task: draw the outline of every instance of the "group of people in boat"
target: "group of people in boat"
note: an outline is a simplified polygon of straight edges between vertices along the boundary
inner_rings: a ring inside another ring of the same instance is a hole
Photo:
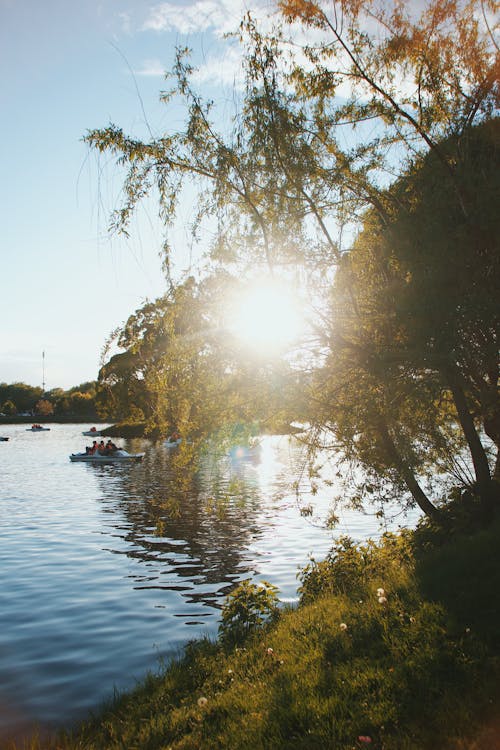
[[[101,440],[99,444],[96,439],[94,440],[92,446],[86,446],[86,454],[91,455],[111,455],[117,451],[118,447],[109,439],[106,444]]]
[[[32,428],[30,429],[43,429],[42,425],[38,423],[34,423],[33,425],[32,423]]]
[[[181,437],[180,433],[176,430],[173,431],[167,438],[167,442],[170,443],[180,441]]]

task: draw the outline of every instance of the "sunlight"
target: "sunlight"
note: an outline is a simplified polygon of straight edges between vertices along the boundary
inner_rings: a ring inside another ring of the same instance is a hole
[[[288,287],[280,283],[266,280],[265,282],[255,283],[233,302],[231,309],[230,328],[243,343],[252,348],[262,350],[282,349],[297,340],[304,329],[304,322],[299,303]]]

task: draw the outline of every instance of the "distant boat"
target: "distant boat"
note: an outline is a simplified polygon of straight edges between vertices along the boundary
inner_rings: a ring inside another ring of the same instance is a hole
[[[112,453],[107,455],[84,453],[71,454],[69,457],[71,462],[107,463],[140,462],[146,453],[131,454],[124,450],[120,449]]]
[[[182,438],[178,438],[175,440],[173,440],[169,438],[168,438],[164,441],[164,445],[169,448],[175,447],[179,445],[182,441]]]
[[[1,437],[0,435],[0,441],[3,441],[4,442],[9,440],[9,437]]]
[[[89,430],[85,431],[82,432],[82,435],[87,436],[97,436],[101,434],[101,432],[99,431],[94,427]]]
[[[26,431],[37,432],[46,431],[50,431],[50,428],[45,427],[39,424],[33,424],[31,428],[27,428]]]

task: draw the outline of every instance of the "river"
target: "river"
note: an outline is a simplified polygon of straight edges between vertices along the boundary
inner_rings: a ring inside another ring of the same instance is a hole
[[[72,725],[113,695],[113,691],[131,688],[147,673],[179,653],[186,641],[202,636],[216,636],[223,598],[243,579],[268,580],[279,588],[280,600],[290,602],[297,600],[297,570],[307,564],[310,554],[321,560],[330,548],[334,534],[318,523],[316,516],[325,517],[332,490],[314,495],[315,516],[304,516],[292,485],[304,463],[300,443],[287,437],[263,437],[257,455],[206,457],[201,471],[193,478],[179,463],[179,456],[162,444],[143,440],[116,440],[130,451],[145,451],[144,462],[132,465],[90,465],[69,462],[69,453],[79,451],[91,440],[81,435],[91,425],[51,423],[49,432],[31,433],[25,425],[2,425],[0,434],[10,439],[0,445],[0,740],[28,735],[36,725],[41,731]],[[334,535],[346,533],[359,540],[381,532],[373,517],[344,511]],[[307,483],[302,482],[307,506]]]

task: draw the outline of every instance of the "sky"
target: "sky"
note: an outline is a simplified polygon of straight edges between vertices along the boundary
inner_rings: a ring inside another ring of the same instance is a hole
[[[147,300],[157,298],[165,289],[160,253],[163,236],[153,203],[146,205],[132,224],[130,239],[108,234],[110,212],[120,204],[121,175],[109,158],[93,154],[82,140],[87,131],[114,123],[136,137],[147,137],[148,127],[156,134],[176,124],[159,100],[159,91],[168,87],[162,74],[172,66],[176,46],[190,46],[199,65],[198,82],[206,95],[215,97],[235,82],[236,46],[223,40],[223,33],[236,29],[246,7],[243,0],[185,0],[163,3],[152,0],[0,0],[0,139],[2,174],[0,182],[0,317],[0,382],[24,382],[30,385],[67,389],[97,378],[101,351],[110,333]],[[172,259],[174,274],[183,274],[198,257],[198,248],[192,248],[187,230],[188,208],[176,226]],[[250,9],[269,8],[270,2],[254,0]]]

